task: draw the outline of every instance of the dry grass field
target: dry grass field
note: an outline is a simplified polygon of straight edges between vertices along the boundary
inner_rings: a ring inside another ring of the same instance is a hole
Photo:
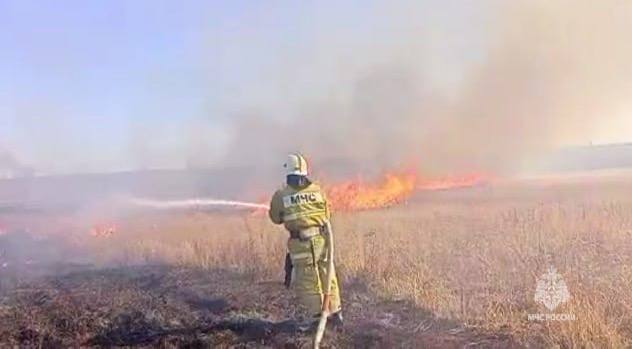
[[[484,187],[438,192],[421,192],[405,204],[387,209],[336,214],[334,220],[337,248],[337,266],[342,282],[347,320],[344,333],[330,333],[326,344],[331,347],[480,347],[619,348],[632,346],[632,183],[632,176],[626,175],[595,178],[547,179],[506,182]],[[117,232],[110,237],[82,237],[76,242],[96,266],[130,271],[129,285],[144,284],[146,275],[162,275],[155,288],[172,287],[161,294],[173,294],[172,301],[155,304],[150,296],[141,307],[160,313],[166,305],[176,307],[182,299],[178,290],[187,289],[198,297],[221,296],[231,304],[232,313],[249,314],[257,319],[280,320],[292,316],[291,299],[281,285],[286,232],[270,224],[265,216],[247,213],[172,212],[168,213],[143,213],[117,218]],[[550,313],[545,307],[534,301],[537,279],[553,266],[566,282],[571,299],[555,308],[555,313],[574,314],[574,321],[528,321],[528,314]],[[232,342],[227,339],[207,339],[210,331],[197,328],[205,323],[202,318],[192,318],[182,306],[173,317],[181,319],[177,328],[197,329],[196,343],[201,346],[271,346],[300,347],[308,342],[252,337]],[[10,344],[20,343],[25,328],[37,322],[40,332],[44,326],[33,309],[27,320],[24,309],[29,303],[6,289],[1,305],[0,324],[23,323],[21,330],[4,330]],[[95,335],[90,333],[93,327],[81,325],[83,335],[50,342],[77,345],[97,344],[182,346],[184,342],[168,342],[174,333],[156,335],[143,341],[95,342]],[[113,294],[125,293],[126,297],[142,297],[136,287],[112,288]],[[106,301],[102,306],[126,309],[123,299]],[[87,285],[108,279],[96,268]],[[166,271],[138,271],[143,265],[170,268]],[[78,296],[64,302],[91,302]],[[81,308],[72,317],[81,316]]]

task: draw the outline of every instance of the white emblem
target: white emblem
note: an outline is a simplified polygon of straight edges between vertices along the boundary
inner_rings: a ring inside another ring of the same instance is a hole
[[[558,306],[562,303],[566,302],[571,297],[566,284],[561,275],[556,270],[554,267],[549,267],[548,271],[538,279],[534,299],[538,303],[543,304],[549,311],[553,311]]]
[[[283,197],[284,208],[294,207],[303,204],[324,202],[321,193],[317,192],[301,192]]]

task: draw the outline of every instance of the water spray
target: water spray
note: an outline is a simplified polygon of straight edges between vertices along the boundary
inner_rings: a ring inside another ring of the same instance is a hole
[[[205,199],[168,200],[154,200],[133,198],[129,202],[134,205],[139,206],[157,209],[181,209],[205,207],[226,207],[241,208],[264,209],[268,209],[268,205],[257,203],[238,201],[231,200],[213,199],[209,198]]]

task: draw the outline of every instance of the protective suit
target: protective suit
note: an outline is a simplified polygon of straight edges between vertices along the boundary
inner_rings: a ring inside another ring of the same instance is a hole
[[[290,234],[287,245],[291,262],[293,267],[291,287],[296,293],[298,300],[309,314],[317,316],[322,309],[323,290],[326,274],[327,238],[324,232],[324,225],[331,218],[326,198],[320,187],[307,179],[307,162],[300,154],[291,154],[285,166],[288,171],[288,184],[273,195],[270,205],[269,215],[271,220],[276,224],[283,224]],[[331,289],[330,311],[334,313],[339,312],[341,308],[338,281],[334,276]]]

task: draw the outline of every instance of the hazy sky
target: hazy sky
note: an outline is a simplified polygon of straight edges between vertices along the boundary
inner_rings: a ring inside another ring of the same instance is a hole
[[[311,100],[343,98],[348,84],[370,67],[395,60],[408,66],[423,65],[424,82],[447,97],[458,92],[466,75],[488,55],[490,29],[497,20],[496,1],[308,1],[56,1],[0,0],[0,151],[8,151],[21,162],[44,172],[83,172],[139,168],[182,167],[191,161],[220,165],[227,146],[236,144],[230,127],[240,119],[255,112],[261,117],[282,120],[291,118],[298,102]],[[620,113],[608,117],[608,124],[595,130],[591,140],[602,142],[632,140],[632,118],[623,107]]]

